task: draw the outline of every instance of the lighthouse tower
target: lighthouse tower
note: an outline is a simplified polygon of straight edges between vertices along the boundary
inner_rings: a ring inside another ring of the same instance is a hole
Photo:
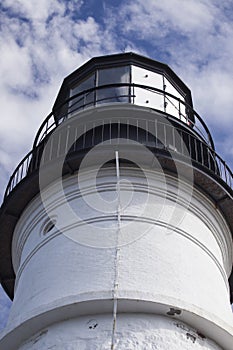
[[[167,65],[133,53],[123,53],[92,59],[65,78],[50,115],[43,122],[36,135],[32,149],[19,164],[9,180],[0,213],[0,276],[2,286],[13,301],[7,326],[0,336],[0,350],[121,350],[168,349],[233,350],[233,319],[231,307],[233,284],[231,274],[233,258],[232,242],[233,220],[232,172],[215,151],[213,140],[206,124],[193,108],[190,90]]]

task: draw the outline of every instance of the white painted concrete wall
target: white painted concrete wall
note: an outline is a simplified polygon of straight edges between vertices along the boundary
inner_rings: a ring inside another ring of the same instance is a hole
[[[102,199],[108,200],[105,206],[107,213],[93,207],[96,199],[93,186],[93,172],[88,170],[83,178],[84,195],[81,197],[76,174],[68,178],[64,182],[65,195],[57,191],[56,183],[44,192],[51,217],[56,221],[55,227],[45,235],[43,231],[48,219],[39,196],[32,201],[21,217],[15,230],[13,245],[13,261],[16,274],[16,286],[14,303],[11,310],[8,328],[1,344],[11,344],[7,349],[33,350],[62,349],[110,349],[109,343],[113,328],[114,304],[116,313],[115,349],[231,349],[233,319],[229,301],[227,277],[232,263],[232,246],[230,232],[222,216],[212,203],[195,189],[189,206],[187,206],[192,188],[183,181],[178,199],[176,181],[168,175],[165,181],[160,172],[148,169],[144,172],[151,185],[148,190],[146,179],[142,172],[132,168],[126,167],[120,169],[120,177],[126,181],[120,184],[120,194],[123,202],[130,201],[120,212],[120,230],[117,212],[116,189],[116,168],[104,169],[97,181],[97,189]],[[74,221],[64,208],[67,203],[78,216]],[[96,319],[99,326],[94,330],[88,328],[88,321]],[[131,199],[129,195],[129,181],[135,188]],[[205,340],[196,335],[201,332],[206,338]],[[186,322],[185,326],[177,326],[178,322]],[[171,308],[178,310],[172,316]],[[24,345],[18,346],[28,338]],[[86,204],[85,199],[93,205]],[[101,315],[104,311],[109,314]],[[59,324],[52,325],[55,321]]]

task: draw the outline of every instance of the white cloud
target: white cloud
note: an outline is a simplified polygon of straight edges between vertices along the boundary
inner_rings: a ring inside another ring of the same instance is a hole
[[[182,0],[166,0],[158,3],[160,10],[164,15],[168,23],[169,19],[174,28],[181,30],[185,33],[193,33],[193,31],[203,31],[209,30],[213,27],[214,19],[215,8],[211,4],[211,2],[205,1],[200,1],[188,0],[190,1]]]
[[[210,4],[212,3],[207,1],[183,0],[165,0],[161,1],[147,0],[142,1],[140,0],[128,1],[120,10],[124,23],[124,30],[135,32],[137,36],[146,39],[150,38],[151,39],[158,37],[165,37],[171,30],[188,34],[194,31],[213,30],[213,24],[215,21],[215,16],[216,8]]]
[[[6,8],[7,8],[12,11],[12,14],[23,17],[29,18],[33,21],[46,21],[46,19],[50,16],[54,14],[58,14],[63,15],[65,10],[65,3],[60,2],[56,0],[42,0],[38,1],[18,0],[2,0],[2,5]],[[79,2],[77,2],[78,6]]]

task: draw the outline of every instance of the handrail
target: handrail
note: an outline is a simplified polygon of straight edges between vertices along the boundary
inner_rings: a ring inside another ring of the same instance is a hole
[[[5,191],[4,199],[5,201],[5,199],[15,187],[18,183],[22,181],[26,176],[30,174],[30,172],[28,172],[29,168],[30,167],[26,164],[30,164],[30,160],[32,159],[32,155],[34,150],[32,148],[32,150],[28,152],[25,156],[20,162],[12,174],[10,178]]]
[[[173,127],[180,135],[183,140],[187,139],[188,151],[189,151],[191,160],[209,170],[209,172],[221,179],[226,185],[232,189],[233,185],[232,179],[233,175],[230,169],[222,158],[211,148],[204,142],[184,130]],[[41,156],[44,144],[42,141],[37,147],[32,149],[21,161],[16,168],[11,176],[6,189],[4,199],[5,200],[15,187],[23,180],[34,172],[39,170],[40,166],[46,165],[46,160],[41,160]],[[187,157],[182,147],[180,147],[180,142],[174,138],[171,145],[169,141],[165,141],[163,145],[165,150],[172,150],[173,154],[176,153],[185,157]],[[171,126],[171,125],[159,122],[163,125],[164,133],[164,140],[167,140]],[[51,149],[51,154],[57,154],[53,159],[55,159],[64,156],[65,149],[63,150],[63,154],[58,154]],[[147,136],[143,142],[147,146],[151,146],[148,140],[149,130],[146,130]],[[84,144],[75,151],[81,151],[88,147]],[[138,126],[140,129],[140,122],[147,121],[141,118]],[[157,148],[161,148],[161,145],[158,147],[157,143],[152,147]],[[66,129],[61,129],[61,132],[67,132]],[[51,142],[52,147],[57,147]],[[93,124],[93,129],[95,126],[96,120]],[[150,120],[147,122],[154,122],[154,120]],[[72,139],[71,143],[77,141]],[[68,133],[67,133],[66,137],[70,137]],[[129,128],[129,124],[124,124],[128,126]],[[107,124],[103,124],[102,127]],[[172,149],[169,147],[172,146]],[[47,160],[51,161],[52,159]]]
[[[56,128],[58,124],[55,116],[62,108],[66,107],[65,113],[59,117],[60,123],[69,117],[75,110],[68,110],[72,108],[71,102],[80,97],[85,97],[86,95],[106,89],[117,88],[121,88],[125,87],[133,89],[133,94],[128,93],[122,97],[133,98],[133,103],[137,105],[138,104],[134,102],[136,97],[135,92],[135,88],[142,89],[162,96],[170,102],[169,97],[174,100],[178,103],[178,109],[175,105],[179,117],[185,119],[187,125],[194,129],[211,148],[214,149],[214,143],[211,135],[207,126],[198,113],[188,104],[172,94],[160,89],[153,87],[145,85],[130,83],[118,83],[114,84],[108,84],[96,87],[91,88],[83,91],[68,98],[60,105],[48,115],[41,125],[36,135],[33,147],[34,148],[47,136],[50,131]],[[195,117],[200,124],[201,128],[197,126],[195,121],[186,114],[181,113],[181,106],[191,115]],[[84,109],[90,106],[90,103],[84,103],[77,109]],[[103,99],[98,100],[94,99],[92,105],[98,105]],[[106,100],[112,99],[117,96],[108,96],[104,99]],[[164,112],[166,113],[166,107],[164,104]],[[172,116],[176,119],[178,117]],[[166,114],[171,117],[172,115]],[[150,108],[154,108],[152,105]]]

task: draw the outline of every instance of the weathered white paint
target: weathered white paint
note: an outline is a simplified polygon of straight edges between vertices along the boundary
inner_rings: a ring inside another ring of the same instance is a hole
[[[150,189],[146,185],[146,179],[139,170],[129,167],[120,168],[120,177],[128,181],[120,184],[121,198],[126,202],[130,198],[129,204],[121,209],[121,231],[118,230],[115,201],[106,203],[112,212],[107,214],[94,208],[94,190],[92,183],[93,172],[88,170],[83,178],[85,191],[82,197],[77,184],[77,175],[67,177],[64,182],[65,196],[57,191],[56,182],[45,191],[50,215],[57,222],[55,227],[45,235],[43,231],[48,219],[39,195],[30,203],[19,220],[14,234],[13,247],[13,262],[17,278],[14,303],[11,310],[8,327],[2,337],[2,349],[7,344],[6,350],[49,349],[110,349],[111,337],[116,341],[116,349],[223,349],[230,350],[232,346],[233,322],[229,300],[227,279],[232,261],[232,246],[230,232],[221,214],[206,197],[194,189],[190,204],[187,208],[191,186],[182,181],[180,185],[179,199],[177,195],[176,179],[166,175],[166,182],[160,171],[147,169],[143,170],[150,181]],[[109,201],[116,199],[116,168],[102,169],[97,182],[97,188],[101,198]],[[80,218],[76,222],[70,223],[69,216],[64,210],[65,198]],[[116,302],[117,311],[115,335],[113,333],[113,321],[114,305],[113,298]],[[93,319],[98,321],[99,326],[94,329],[88,329],[88,322]],[[134,185],[133,197],[129,198],[129,182]],[[149,205],[144,212],[140,211],[148,197],[149,191]],[[82,219],[92,222],[92,226],[80,221]],[[177,310],[174,316],[170,315],[172,308]],[[207,339],[202,339],[196,332],[203,334]],[[84,203],[87,198],[93,206]],[[119,246],[114,245],[118,241]]]
[[[188,350],[192,349],[199,350],[221,350],[222,348],[212,341],[205,338],[193,328],[181,322],[157,315],[139,314],[138,313],[125,315],[121,313],[118,318],[114,340],[114,350],[128,349],[137,350],[156,350],[154,349],[165,350],[169,349],[178,350]],[[108,314],[81,317],[77,319],[72,319],[55,324],[48,328],[43,329],[25,342],[19,349],[22,350],[39,350],[43,349],[70,350],[110,350],[112,342],[112,317]]]

